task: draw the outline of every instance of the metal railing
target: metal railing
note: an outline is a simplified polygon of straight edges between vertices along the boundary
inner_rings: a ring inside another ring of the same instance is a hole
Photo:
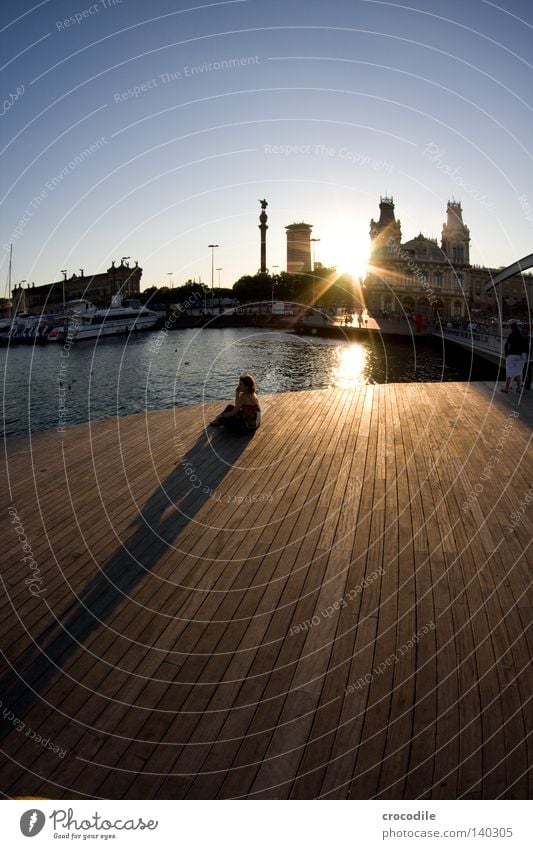
[[[473,347],[481,347],[494,353],[498,353],[503,357],[504,353],[505,340],[508,334],[503,335],[497,331],[464,329],[442,327],[442,332],[436,331],[438,335],[444,338],[459,339],[471,342]]]

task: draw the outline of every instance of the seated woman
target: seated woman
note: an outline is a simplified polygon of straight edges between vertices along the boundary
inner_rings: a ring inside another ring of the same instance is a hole
[[[240,378],[235,394],[235,405],[230,404],[209,424],[213,426],[222,426],[235,431],[243,433],[254,431],[259,427],[261,413],[258,399],[256,393],[256,385],[255,378],[249,374],[244,374]]]

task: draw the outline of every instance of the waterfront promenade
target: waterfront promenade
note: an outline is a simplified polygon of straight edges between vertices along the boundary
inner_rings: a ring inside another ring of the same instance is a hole
[[[353,389],[286,393],[264,399],[263,427],[250,439],[204,427],[220,404],[129,415],[8,440],[4,508],[1,644],[5,661],[0,680],[2,754],[0,788],[4,795],[70,798],[531,798],[533,790],[532,555],[533,521],[531,439],[533,415],[532,393],[504,395],[484,382],[368,385]]]

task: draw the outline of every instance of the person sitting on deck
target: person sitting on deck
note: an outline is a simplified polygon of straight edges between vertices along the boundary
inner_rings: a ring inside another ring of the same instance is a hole
[[[235,403],[227,405],[224,411],[213,420],[210,425],[218,427],[222,426],[234,431],[242,433],[248,433],[255,430],[259,427],[261,414],[259,402],[256,393],[256,380],[251,374],[245,374],[240,377],[238,386],[235,391]]]

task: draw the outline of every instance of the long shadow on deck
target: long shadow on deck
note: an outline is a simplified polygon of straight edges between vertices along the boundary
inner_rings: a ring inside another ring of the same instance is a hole
[[[244,450],[250,438],[213,430],[207,435],[203,430],[195,445],[182,457],[178,457],[175,468],[155,489],[132,523],[133,533],[98,571],[85,588],[56,620],[45,629],[16,661],[19,676],[12,668],[0,678],[0,689],[3,705],[22,719],[40,699],[40,695],[60,676],[63,664],[76,652],[81,650],[85,641],[100,628],[119,605],[126,603],[130,593],[146,578],[182,531],[210,498]],[[0,741],[12,733],[18,733],[11,723],[2,717],[0,728]],[[202,486],[190,478],[194,474]]]

